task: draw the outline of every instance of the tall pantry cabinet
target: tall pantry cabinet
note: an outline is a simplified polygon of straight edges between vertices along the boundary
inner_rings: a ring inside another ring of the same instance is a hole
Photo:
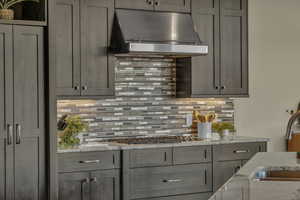
[[[44,33],[43,27],[11,25],[5,25],[1,24],[0,27],[0,130],[0,200],[41,200],[46,199],[46,180],[45,149],[45,130],[44,107]]]

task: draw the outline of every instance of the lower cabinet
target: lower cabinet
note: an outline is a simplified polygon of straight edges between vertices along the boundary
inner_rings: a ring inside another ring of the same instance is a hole
[[[214,192],[219,189],[222,185],[230,179],[234,174],[238,172],[241,167],[248,162],[248,160],[252,158],[256,153],[260,152],[264,152],[267,150],[267,146],[266,142],[252,142],[250,143],[240,143],[232,144],[214,145],[213,148],[214,159],[213,166],[213,174],[214,172],[213,181],[213,190]]]
[[[153,197],[165,196],[196,193],[205,192],[210,192],[212,183],[212,164],[194,164],[192,165],[183,165],[164,167],[160,167],[138,168],[130,170],[130,177],[129,181],[130,189],[130,199],[135,199]]]
[[[64,153],[58,154],[59,187],[58,196],[58,200],[120,200],[120,151],[112,151],[108,150],[110,151],[82,152]]]
[[[88,186],[89,178],[89,173],[84,173],[78,172],[80,173],[63,173],[59,174],[59,200],[65,200],[63,199],[69,200],[67,199],[74,200],[82,200],[87,199],[90,193],[89,190],[89,184]]]
[[[83,172],[61,173],[59,175],[59,200],[120,200],[119,189],[120,182],[119,177],[119,170],[101,170],[99,171]]]
[[[213,188],[215,192],[219,187],[220,187],[240,169],[242,165],[242,161],[224,161],[222,162],[217,162],[214,167],[215,171],[214,177],[214,181]]]

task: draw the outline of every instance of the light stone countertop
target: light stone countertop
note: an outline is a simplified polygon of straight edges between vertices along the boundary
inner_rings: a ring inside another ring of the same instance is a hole
[[[258,181],[255,177],[256,172],[266,168],[285,169],[300,170],[300,159],[296,159],[296,153],[290,152],[273,152],[271,153],[258,153],[235,175],[216,192],[209,200],[300,200],[300,181],[285,182],[281,181]]]
[[[187,146],[191,146],[212,145],[228,144],[237,143],[258,142],[268,142],[271,140],[267,138],[250,137],[236,136],[234,138],[225,140],[206,140],[189,142],[173,143],[150,144],[131,144],[131,145],[112,143],[103,143],[99,142],[95,143],[91,143],[87,145],[81,145],[76,147],[65,149],[58,149],[57,153],[63,153],[80,152],[97,151],[118,150],[142,149],[153,148],[174,147]]]

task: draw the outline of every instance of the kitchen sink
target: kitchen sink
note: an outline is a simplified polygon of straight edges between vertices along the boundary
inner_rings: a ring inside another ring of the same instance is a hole
[[[300,168],[284,168],[278,169],[278,168],[276,169],[266,169],[258,171],[255,176],[256,176],[255,179],[259,181],[300,181]]]

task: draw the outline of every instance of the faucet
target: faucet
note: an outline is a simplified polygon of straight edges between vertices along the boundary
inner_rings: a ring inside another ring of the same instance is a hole
[[[292,132],[291,134],[292,126],[293,124],[298,117],[300,117],[300,110],[299,110],[291,116],[288,123],[286,133],[286,137],[287,143],[291,138],[291,136]]]

